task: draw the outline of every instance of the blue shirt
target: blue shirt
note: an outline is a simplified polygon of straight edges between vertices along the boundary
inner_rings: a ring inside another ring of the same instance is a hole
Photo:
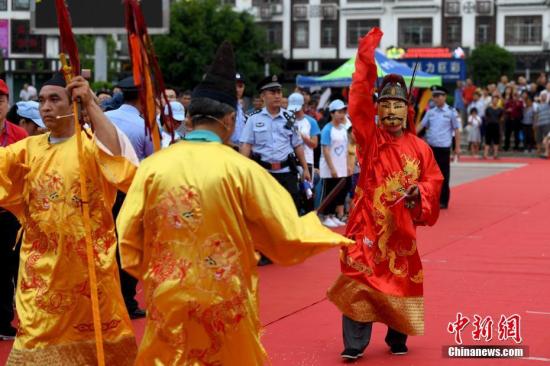
[[[462,89],[458,88],[456,88],[454,94],[454,108],[461,111],[465,109],[465,107],[462,95]]]
[[[266,107],[259,112],[250,116],[242,131],[240,142],[252,145],[252,152],[260,155],[262,161],[269,162],[281,162],[287,160],[289,154],[293,153],[295,148],[303,144],[303,141],[295,129],[289,129],[285,128],[287,121],[283,114],[285,111],[282,107],[278,114],[273,118],[266,109]],[[291,170],[287,167],[273,172],[277,173],[288,172]]]
[[[312,117],[306,114],[305,113],[305,118],[309,121],[311,126],[310,133],[310,137],[312,137],[317,136],[321,134],[321,131],[318,122]]]
[[[245,124],[246,117],[242,107],[240,103],[238,103],[236,113],[235,125],[235,129],[233,134],[231,137],[231,142],[235,145],[239,145],[240,141],[240,137]]]
[[[429,145],[435,147],[442,147],[446,148],[451,147],[453,135],[454,131],[460,127],[459,124],[456,111],[446,104],[442,108],[434,107],[427,111],[421,123],[421,126],[426,128],[426,140]]]
[[[126,135],[133,146],[137,156],[140,161],[152,154],[154,150],[151,138],[145,134],[145,123],[137,108],[128,104],[124,104],[119,108],[105,113],[111,122]]]

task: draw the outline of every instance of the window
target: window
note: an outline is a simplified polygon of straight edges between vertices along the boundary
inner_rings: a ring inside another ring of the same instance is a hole
[[[495,43],[494,28],[494,17],[486,16],[476,16],[476,46],[491,43]]]
[[[444,42],[447,46],[452,47],[460,46],[462,42],[462,18],[458,17],[449,17],[444,19]]]
[[[337,46],[338,38],[338,22],[333,20],[321,20],[321,48],[331,48]]]
[[[30,10],[30,0],[12,0],[12,10]]]
[[[0,11],[5,11],[9,10],[7,8],[7,0],[0,0]]]
[[[263,25],[266,31],[266,34],[268,43],[275,44],[280,50],[282,47],[282,22],[261,22],[263,23],[258,23],[262,25]]]
[[[372,27],[379,27],[379,19],[363,19],[359,20],[347,20],[347,48],[354,48],[358,46],[359,38],[365,36]]]
[[[252,0],[252,5],[255,6],[260,6],[266,4],[281,4],[282,2],[282,0]]]
[[[432,18],[414,18],[410,19],[398,19],[398,42],[400,47],[423,46],[432,46]]]
[[[509,16],[505,17],[505,45],[540,45],[542,41],[542,16]]]
[[[11,53],[20,53],[43,54],[44,48],[44,40],[43,36],[39,35],[34,35],[30,34],[30,27],[29,20],[19,20],[11,19]]]
[[[293,47],[298,48],[309,48],[309,21],[293,21]]]

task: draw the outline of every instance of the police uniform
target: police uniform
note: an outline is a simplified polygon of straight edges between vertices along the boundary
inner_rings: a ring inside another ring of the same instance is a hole
[[[433,152],[438,165],[444,177],[444,181],[441,189],[440,204],[442,208],[447,208],[450,197],[450,166],[451,150],[453,142],[453,134],[460,126],[457,116],[457,111],[447,104],[440,108],[435,106],[427,111],[420,125],[426,129],[425,139],[430,146]],[[433,96],[438,95],[447,94],[445,89],[440,87],[431,87]]]
[[[281,107],[277,115],[271,116],[266,107],[250,115],[243,129],[240,140],[241,143],[250,144],[252,147],[252,158],[262,166],[268,170],[271,174],[291,195],[298,208],[299,198],[299,194],[297,174],[295,167],[296,161],[293,157],[295,149],[304,143],[292,122],[292,114]],[[276,76],[271,76],[261,81],[258,85],[258,92],[268,89],[280,89],[281,85]]]
[[[247,117],[240,102],[237,102],[235,122],[235,129],[233,134],[231,137],[231,142],[234,146],[238,147],[240,141],[240,137],[246,121]],[[244,83],[244,78],[241,73],[237,73],[235,78],[236,82]]]

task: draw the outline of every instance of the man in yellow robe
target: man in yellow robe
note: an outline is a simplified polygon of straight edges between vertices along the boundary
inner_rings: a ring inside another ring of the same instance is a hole
[[[61,74],[57,74],[41,88],[39,96],[41,118],[49,129],[49,133],[27,138],[0,150],[0,205],[14,213],[22,224],[23,234],[16,298],[19,327],[13,348],[8,359],[8,365],[92,365],[97,364],[86,254],[85,233],[82,219],[77,148],[71,100],[79,99],[95,131],[89,139],[82,131],[84,168],[88,186],[92,233],[106,361],[107,365],[132,365],[137,345],[121,294],[115,257],[116,240],[111,209],[117,189],[127,190],[137,169],[137,159],[126,137],[111,124],[94,101],[88,83],[79,76],[66,86]]]
[[[276,263],[296,264],[323,250],[353,242],[323,227],[314,212],[298,218],[291,196],[258,164],[235,151],[229,146],[235,123],[235,69],[232,47],[225,42],[219,49],[214,62],[201,84],[195,89],[189,111],[194,131],[186,135],[185,140],[174,144],[142,162],[117,220],[122,265],[125,270],[143,280],[147,305],[147,321],[145,333],[137,355],[136,365],[204,365],[243,366],[263,365],[266,355],[261,343],[257,293],[258,283],[255,249],[264,253]]]

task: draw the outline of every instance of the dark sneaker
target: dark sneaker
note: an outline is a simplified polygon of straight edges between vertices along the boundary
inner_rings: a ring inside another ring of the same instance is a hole
[[[390,352],[394,355],[404,355],[408,353],[408,349],[406,345],[404,344],[395,344],[390,347]]]
[[[363,351],[356,350],[356,349],[347,348],[341,353],[341,357],[345,360],[356,360],[361,357],[363,356]]]
[[[146,316],[146,312],[144,310],[137,308],[135,310],[131,311],[129,311],[129,315],[131,319],[138,319],[143,318]]]
[[[9,326],[0,328],[0,340],[14,340],[16,335],[17,331],[15,328],[10,325]]]
[[[261,257],[258,262],[257,265],[260,266],[264,266],[273,264],[273,263],[269,258],[264,256],[265,255],[261,255]]]

